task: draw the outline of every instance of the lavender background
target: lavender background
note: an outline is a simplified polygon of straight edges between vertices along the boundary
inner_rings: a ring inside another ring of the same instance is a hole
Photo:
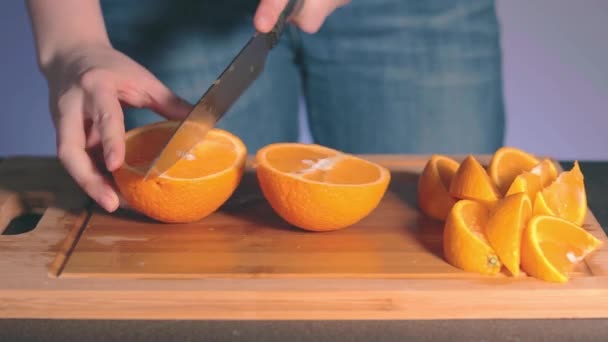
[[[507,113],[507,144],[562,159],[578,159],[585,160],[608,159],[608,48],[608,0],[535,0],[497,0],[502,28],[502,41],[504,57],[504,76]],[[48,114],[46,85],[36,67],[32,37],[23,1],[6,1],[0,7],[0,136],[0,156],[15,155],[53,155],[55,151],[54,131]],[[304,127],[301,138],[306,141],[309,137]]]

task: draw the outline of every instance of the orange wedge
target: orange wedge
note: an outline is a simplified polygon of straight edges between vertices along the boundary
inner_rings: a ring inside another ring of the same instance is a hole
[[[326,231],[340,229],[353,225],[368,215],[376,208],[387,189],[390,179],[389,171],[378,164],[319,145],[294,143],[279,143],[266,146],[256,153],[257,164],[257,175],[263,194],[277,214],[294,226],[311,231]]]
[[[494,183],[488,175],[486,171],[483,167],[472,155],[468,155],[460,165],[451,182],[449,191],[452,196],[461,199],[468,199],[482,201],[486,203],[493,203],[500,198],[497,188]]]
[[[556,282],[564,282],[568,281],[570,274],[575,266],[603,243],[579,226],[561,218],[543,215],[532,217],[523,233],[521,249],[521,267],[527,274],[542,280]]]
[[[455,203],[455,199],[449,194],[448,190],[453,177],[458,169],[459,164],[454,160],[446,156],[440,155],[433,155],[425,166],[419,179],[417,190],[418,202],[421,210],[427,215],[438,220],[445,220],[450,210]]]
[[[527,194],[523,192],[508,196],[500,200],[493,209],[487,222],[485,232],[487,239],[503,264],[511,273],[515,277],[519,276],[520,270],[520,249],[522,233],[532,213],[532,206]]]
[[[557,170],[552,162],[548,159],[544,159],[529,171],[524,171],[515,178],[511,184],[505,196],[511,195],[516,193],[523,192],[527,193],[531,201],[534,201],[537,193],[544,188],[551,184],[557,178]]]
[[[534,203],[534,213],[541,215],[550,215],[560,217],[569,221],[577,225],[582,225],[585,219],[587,211],[587,201],[583,175],[580,169],[578,162],[575,162],[573,168],[569,171],[562,172],[554,182],[537,194]]]
[[[539,160],[532,155],[519,149],[512,147],[500,147],[494,154],[490,162],[488,170],[490,177],[497,187],[501,194],[505,194],[513,181],[522,171],[530,171],[533,167],[539,163]]]
[[[534,174],[540,177],[541,185],[543,188],[549,185],[557,179],[558,173],[554,163],[548,159],[544,159],[531,169],[530,173]]]
[[[124,165],[113,173],[114,180],[121,194],[133,209],[153,219],[164,222],[190,222],[200,220],[215,211],[229,198],[236,188],[243,174],[246,156],[246,147],[239,138],[226,131],[218,129],[211,130],[205,139],[189,153],[184,154],[180,160],[162,176],[156,178],[144,179],[145,171],[164,146],[177,126],[176,122],[166,121],[143,126],[130,131],[126,135],[126,153]]]
[[[542,188],[541,181],[541,177],[537,175],[530,172],[524,171],[516,177],[510,186],[505,196],[506,197],[519,193],[526,193],[530,199],[535,199],[536,195]]]
[[[453,207],[446,220],[443,238],[443,245],[444,255],[447,261],[454,266],[466,271],[474,272],[491,275],[499,272],[501,268],[501,263],[496,253],[490,245],[484,234],[484,230],[489,218],[489,212],[486,206],[478,202],[470,200],[460,200]]]

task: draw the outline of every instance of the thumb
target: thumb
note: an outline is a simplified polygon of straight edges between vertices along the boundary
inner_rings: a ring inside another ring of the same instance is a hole
[[[254,18],[254,25],[257,30],[265,33],[270,31],[273,27],[277,21],[281,13],[286,6],[288,2],[287,0],[261,0],[256,11]]]

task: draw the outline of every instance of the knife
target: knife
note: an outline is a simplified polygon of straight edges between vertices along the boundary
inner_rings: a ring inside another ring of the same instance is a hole
[[[207,134],[223,116],[230,107],[237,101],[240,96],[257,78],[261,73],[264,67],[268,53],[277,45],[288,19],[299,11],[303,4],[303,0],[289,0],[287,5],[279,17],[273,29],[267,33],[256,32],[253,36],[203,95],[188,115],[179,125],[163,148],[158,156],[146,171],[145,179],[158,177],[164,173],[200,142],[204,139]]]

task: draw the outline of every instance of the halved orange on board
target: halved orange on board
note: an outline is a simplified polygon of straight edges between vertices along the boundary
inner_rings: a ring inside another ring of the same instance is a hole
[[[451,195],[459,199],[467,199],[481,201],[487,204],[492,204],[501,197],[494,183],[487,173],[483,166],[472,155],[468,155],[461,163],[451,182],[449,191]]]
[[[418,204],[421,210],[427,215],[438,220],[445,220],[449,212],[456,201],[454,197],[450,195],[449,190],[452,179],[456,173],[459,165],[456,161],[446,156],[440,155],[433,155],[426,164],[419,179],[417,189]]]
[[[238,185],[244,170],[246,155],[246,147],[238,137],[226,131],[218,129],[211,130],[203,141],[186,154],[171,168],[164,174],[156,178],[144,179],[145,171],[164,146],[177,126],[176,122],[166,121],[143,126],[127,132],[126,139],[126,153],[124,165],[113,173],[114,180],[121,194],[133,209],[149,217],[159,221],[176,223],[197,221],[217,210],[232,194]]]
[[[376,208],[386,191],[391,177],[387,169],[373,162],[329,148],[314,144],[292,143],[276,143],[263,147],[256,154],[258,180],[264,196],[278,215],[293,226],[312,231],[329,231],[348,227],[362,220]]]
[[[544,215],[539,215],[532,218],[524,231],[521,248],[521,267],[527,274],[546,281],[559,282],[566,282],[575,266],[579,263],[588,255],[600,246],[602,242],[579,226],[562,218]]]
[[[537,194],[534,204],[534,213],[540,215],[550,215],[560,217],[581,226],[585,219],[587,211],[587,205],[586,192],[584,182],[584,177],[580,169],[578,162],[575,162],[573,168],[569,171],[562,172],[552,183]]]
[[[502,265],[498,256],[487,239],[484,232],[489,218],[489,211],[485,204],[471,200],[459,200],[452,208],[446,220],[443,236],[443,246],[444,256],[448,262],[454,266],[466,271],[489,275],[497,274],[500,270]]]
[[[512,147],[500,147],[493,155],[488,168],[488,172],[492,180],[496,185],[500,193],[501,194],[505,194],[513,181],[521,172],[530,170],[539,163],[538,159],[532,155],[520,149]]]
[[[519,276],[520,270],[520,258],[521,236],[532,214],[532,205],[527,194],[522,192],[508,196],[500,200],[490,213],[485,229],[486,237],[492,247],[496,252],[500,260],[513,276]]]

